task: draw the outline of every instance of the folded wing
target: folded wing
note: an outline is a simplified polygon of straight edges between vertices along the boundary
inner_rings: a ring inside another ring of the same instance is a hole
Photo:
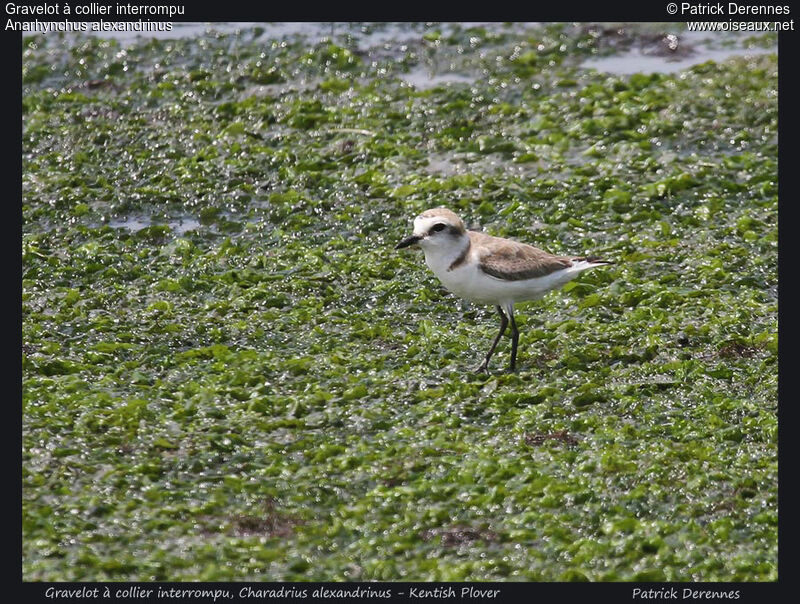
[[[547,276],[552,273],[569,268],[573,265],[572,258],[553,255],[532,246],[512,241],[505,240],[478,233],[471,232],[472,243],[477,246],[479,250],[478,257],[480,270],[491,276],[508,281],[515,281]]]

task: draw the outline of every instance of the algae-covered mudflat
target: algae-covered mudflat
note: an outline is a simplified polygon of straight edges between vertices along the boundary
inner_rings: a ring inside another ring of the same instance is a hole
[[[23,578],[27,580],[273,580],[760,581],[777,579],[777,44],[774,36],[686,36],[679,24],[408,24],[255,24],[210,28],[174,40],[39,36],[23,38]],[[510,347],[505,337],[487,375],[471,374],[498,329],[494,310],[462,302],[444,290],[416,252],[393,250],[421,210],[447,205],[476,228],[559,253],[600,255],[616,262],[516,311],[522,335],[517,374],[502,373]]]

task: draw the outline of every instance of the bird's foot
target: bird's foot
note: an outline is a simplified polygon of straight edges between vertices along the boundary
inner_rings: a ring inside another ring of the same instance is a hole
[[[508,374],[512,374],[517,373],[518,368],[516,360],[515,356],[514,358],[513,356],[509,364],[503,372],[503,373]]]

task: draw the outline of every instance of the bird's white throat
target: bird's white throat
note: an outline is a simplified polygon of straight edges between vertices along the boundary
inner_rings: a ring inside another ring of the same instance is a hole
[[[471,245],[469,236],[466,232],[457,237],[449,236],[445,238],[431,239],[426,238],[420,241],[419,244],[423,251],[425,256],[426,263],[431,270],[438,276],[446,274],[454,263],[461,258]]]

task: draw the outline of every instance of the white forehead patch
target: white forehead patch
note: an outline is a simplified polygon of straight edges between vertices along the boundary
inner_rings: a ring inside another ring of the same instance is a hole
[[[445,217],[440,215],[438,216],[417,216],[414,221],[414,235],[422,235],[427,234],[433,225],[439,223],[444,223],[451,226],[451,221]]]

